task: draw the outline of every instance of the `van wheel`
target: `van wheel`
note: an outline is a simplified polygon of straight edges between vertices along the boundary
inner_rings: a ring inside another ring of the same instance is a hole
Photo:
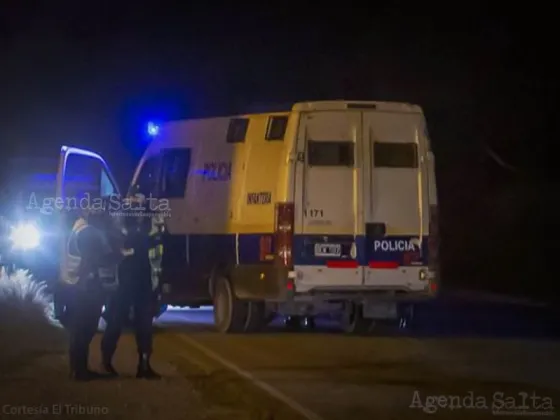
[[[268,324],[268,320],[266,314],[265,302],[252,301],[248,303],[248,312],[244,328],[244,331],[249,333],[254,332],[258,332],[262,330]]]
[[[277,315],[275,312],[271,311],[267,311],[265,315],[265,323],[267,326],[271,323],[273,322]]]
[[[303,318],[303,325],[306,329],[311,330],[315,329],[316,325],[315,321],[315,317],[311,316],[308,316]]]
[[[414,330],[414,305],[411,304],[403,308],[400,315],[399,322],[399,328],[403,330],[407,330],[412,331]]]
[[[286,316],[284,320],[284,323],[286,327],[290,330],[296,331],[301,329],[302,325],[302,318],[299,316]]]
[[[363,317],[363,309],[362,305],[352,302],[345,302],[343,312],[342,318],[341,322],[343,331],[348,334],[363,334],[369,332],[370,328],[372,324],[372,321]]]
[[[213,309],[215,325],[218,331],[222,333],[229,333],[242,332],[244,328],[248,313],[248,304],[236,298],[229,280],[221,277],[216,280],[213,301],[214,307]]]

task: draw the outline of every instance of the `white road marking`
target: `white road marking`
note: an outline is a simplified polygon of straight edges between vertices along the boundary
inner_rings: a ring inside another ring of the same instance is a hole
[[[184,354],[178,352],[178,356],[183,359],[195,365],[200,369],[206,374],[208,374],[212,373],[214,369],[208,364],[200,360],[200,357],[196,357],[188,356]],[[177,334],[174,336],[181,338],[181,336]]]
[[[257,378],[250,373],[241,368],[229,361],[223,358],[197,341],[184,335],[178,335],[179,338],[186,343],[196,348],[210,358],[249,381],[273,397],[279,400],[304,417],[309,420],[324,420],[323,418],[312,411],[306,408],[291,398],[267,383]]]

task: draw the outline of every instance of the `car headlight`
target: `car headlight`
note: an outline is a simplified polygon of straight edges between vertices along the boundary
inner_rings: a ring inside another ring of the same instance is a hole
[[[31,223],[26,223],[12,227],[10,238],[12,245],[15,249],[26,250],[33,249],[39,246],[41,237],[39,229],[35,225]]]

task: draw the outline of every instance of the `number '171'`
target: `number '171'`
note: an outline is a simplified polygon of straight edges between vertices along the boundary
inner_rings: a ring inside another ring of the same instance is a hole
[[[321,218],[324,216],[323,211],[322,209],[305,209],[304,211],[304,215],[305,217],[316,218]]]

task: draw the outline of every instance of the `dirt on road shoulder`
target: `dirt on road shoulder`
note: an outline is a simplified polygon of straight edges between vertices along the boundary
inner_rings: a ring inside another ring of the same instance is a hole
[[[132,337],[126,336],[121,339],[117,353],[115,366],[121,374],[121,378],[84,383],[77,383],[68,379],[67,358],[62,348],[56,349],[28,360],[14,369],[1,373],[0,386],[0,419],[65,419],[80,418],[133,419],[137,420],[148,419],[231,419],[248,417],[232,416],[232,412],[218,412],[203,402],[201,397],[194,389],[188,379],[183,376],[171,365],[160,360],[154,360],[153,365],[164,377],[161,381],[138,380],[134,377],[137,361],[134,341]],[[91,367],[99,366],[99,355],[96,349],[99,345],[99,336],[92,345]]]

